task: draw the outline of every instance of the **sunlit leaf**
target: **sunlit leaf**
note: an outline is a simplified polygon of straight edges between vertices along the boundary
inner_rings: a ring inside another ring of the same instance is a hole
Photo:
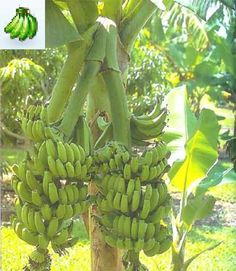
[[[187,190],[194,182],[199,181],[204,178],[209,170],[213,165],[216,161],[218,156],[217,149],[217,144],[219,129],[219,127],[216,116],[213,111],[204,108],[201,112],[199,119],[195,126],[195,131],[191,138],[187,141],[185,146],[186,154],[184,161],[177,161],[173,166],[169,174],[170,179],[172,184],[181,191]]]
[[[196,119],[190,109],[187,98],[187,90],[185,86],[181,86],[170,91],[166,97],[165,103],[167,103],[167,107],[169,111],[169,119],[168,126],[166,130],[166,134],[176,134],[176,140],[172,140],[168,145],[172,152],[171,159],[172,162],[178,159],[185,159],[185,151],[184,146],[186,141],[193,135],[196,122]]]

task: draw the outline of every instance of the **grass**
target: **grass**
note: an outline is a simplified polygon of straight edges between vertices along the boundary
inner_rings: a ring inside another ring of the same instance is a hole
[[[224,241],[220,246],[213,250],[201,255],[197,260],[193,262],[188,271],[236,271],[236,242],[235,237],[236,233],[236,229],[227,227],[217,228],[202,227],[193,230],[190,235],[186,250],[187,258],[220,241]],[[28,245],[17,237],[13,230],[7,227],[2,227],[1,231],[2,235],[2,265],[3,271],[20,271],[27,262],[29,255],[34,248]],[[68,255],[61,257],[54,253],[52,253],[53,264],[52,265],[51,271],[90,271],[90,248],[88,238],[81,223],[80,235],[81,233],[81,241],[74,247],[70,249]],[[167,253],[150,258],[146,257],[142,252],[141,255],[142,262],[148,267],[150,271],[169,271],[170,256],[170,249]]]
[[[15,163],[17,163],[21,161],[25,158],[26,154],[25,150],[24,149],[16,148],[11,148],[3,147],[5,148],[1,148],[0,155],[0,163],[6,161],[11,165]]]

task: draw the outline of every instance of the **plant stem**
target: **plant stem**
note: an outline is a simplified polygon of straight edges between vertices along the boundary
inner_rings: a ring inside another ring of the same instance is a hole
[[[129,149],[131,148],[131,141],[130,124],[128,108],[125,92],[120,73],[116,71],[112,70],[108,70],[102,74],[103,76],[108,90],[111,108],[111,115],[113,127],[113,138],[118,141],[122,143]]]
[[[94,80],[100,68],[101,64],[100,62],[92,61],[87,61],[84,66],[84,68],[80,77],[78,81],[77,86],[70,98],[69,103],[64,113],[62,121],[59,127],[59,130],[63,132],[66,138],[69,139],[71,136],[80,114],[83,108],[84,103],[86,99],[89,89],[93,86]]]
[[[68,100],[68,98],[79,74],[81,68],[83,64],[85,54],[86,44],[81,42],[76,42],[68,45],[68,54],[67,58],[52,92],[52,96],[48,108],[48,118],[50,123],[57,121],[61,117],[64,107]]]

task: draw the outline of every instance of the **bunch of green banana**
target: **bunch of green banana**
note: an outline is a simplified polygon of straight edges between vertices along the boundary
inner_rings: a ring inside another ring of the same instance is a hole
[[[17,38],[21,41],[23,41],[27,39],[27,38],[31,39],[36,35],[38,27],[38,23],[36,18],[32,15],[31,16],[30,12],[28,8],[19,7],[21,8],[16,9],[16,14],[11,21],[4,29],[5,33],[10,33],[10,38],[13,39]]]
[[[170,154],[165,143],[160,141],[151,149],[147,149],[141,156],[137,155],[131,157],[129,153],[125,147],[115,142],[111,142],[104,147],[94,152],[94,166],[99,174],[105,175],[110,173],[119,175],[123,172],[123,178],[128,181],[131,179],[139,178],[142,183],[154,183],[161,179],[164,173],[168,171],[169,167],[167,161],[170,155]]]
[[[171,237],[169,231],[167,227],[160,223],[149,223],[144,220],[139,219],[135,217],[125,216],[126,215],[115,216],[103,215],[99,220],[101,225],[101,229],[104,235],[104,238],[108,245],[122,249],[139,253],[142,249],[146,255],[151,257],[157,254],[161,254],[169,248],[171,244]]]
[[[90,171],[93,161],[92,156],[87,156],[83,147],[74,143],[69,143],[61,141],[57,141],[50,139],[48,139],[39,144],[35,146],[35,153],[32,159],[29,161],[28,166],[37,174],[43,174],[44,171],[50,171],[53,177],[63,179],[69,179],[83,182],[84,181],[88,181],[90,178]]]
[[[49,128],[47,113],[47,109],[45,106],[41,105],[30,105],[21,120],[22,121],[21,126],[24,133],[28,138],[36,142],[40,142],[48,138],[54,138],[54,135],[50,127]]]
[[[38,247],[30,259],[30,261],[34,266],[41,265],[43,260],[45,260],[44,264],[49,261],[46,251],[50,242],[54,250],[60,254],[63,254],[66,248],[75,244],[79,240],[73,238],[73,220],[86,211],[89,205],[88,194],[88,185],[84,182],[90,179],[89,170],[92,165],[92,157],[86,155],[83,148],[73,143],[66,143],[59,141],[55,141],[50,138],[40,143],[35,144],[33,152],[27,155],[26,159],[22,162],[12,167],[14,174],[12,178],[12,186],[18,197],[15,205],[16,215],[12,222],[13,229],[19,237],[30,245]],[[41,255],[36,263],[34,254]],[[31,264],[32,271],[34,270]]]
[[[164,129],[166,125],[166,120],[168,113],[166,109],[167,108],[161,108],[161,102],[157,101],[156,105],[153,111],[148,115],[136,116],[132,115],[130,122],[131,126],[131,130],[132,138],[136,143],[142,143],[143,140],[148,140],[156,138],[162,134]]]
[[[142,249],[147,256],[152,256],[166,251],[171,245],[171,237],[165,224],[165,220],[170,210],[170,197],[168,193],[166,184],[162,179],[163,174],[168,170],[167,160],[170,154],[165,143],[160,141],[151,149],[147,149],[140,155],[131,155],[124,146],[116,142],[110,142],[102,148],[95,151],[94,156],[95,181],[99,189],[96,203],[101,213],[101,217],[95,217],[96,221],[100,224],[106,243],[111,246],[126,250],[128,254],[132,253],[138,255]],[[138,264],[126,259],[127,263],[126,270],[133,270],[135,264],[135,270],[145,270],[145,268],[140,262]]]

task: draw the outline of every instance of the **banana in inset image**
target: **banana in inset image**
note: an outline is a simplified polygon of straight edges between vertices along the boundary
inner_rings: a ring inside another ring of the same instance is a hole
[[[20,7],[16,9],[16,15],[12,18],[11,22],[7,24],[7,25],[4,29],[5,33],[9,33],[10,34],[10,38],[13,39],[17,38],[21,41],[23,41],[27,39],[27,38],[32,39],[37,33],[38,27],[38,23],[37,18],[30,14],[30,10],[24,7]]]

